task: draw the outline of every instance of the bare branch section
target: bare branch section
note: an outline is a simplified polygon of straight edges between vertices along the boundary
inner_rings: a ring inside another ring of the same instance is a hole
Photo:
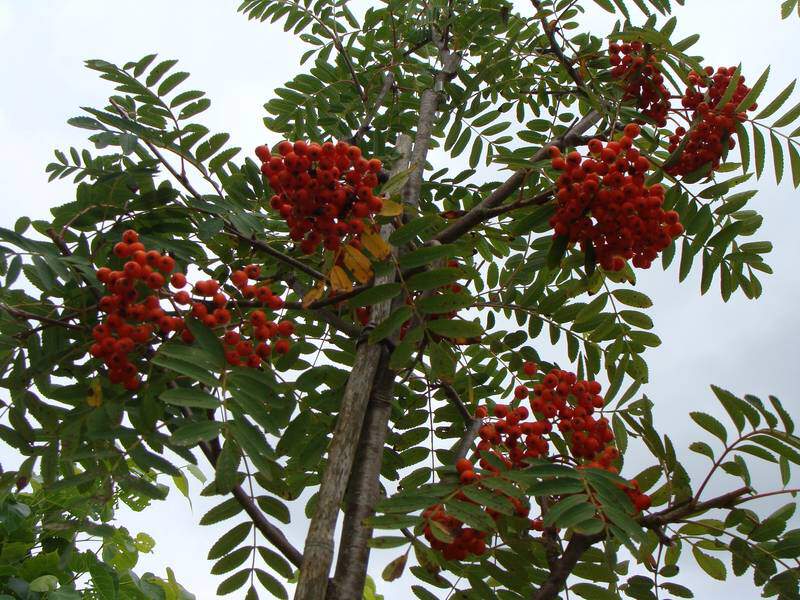
[[[369,400],[372,394],[379,362],[385,345],[368,343],[363,337],[359,343],[351,374],[347,381],[331,443],[328,450],[327,466],[323,474],[318,496],[319,500],[307,534],[303,561],[294,600],[323,600],[327,595],[328,578],[333,558],[334,543],[333,538],[339,511],[350,477]],[[365,329],[365,335],[377,324],[389,315],[392,301],[384,301],[373,306],[370,325]],[[401,156],[409,156],[411,140],[408,136],[400,135],[397,142],[397,148]],[[376,278],[375,285],[392,282],[396,275],[392,272]],[[381,235],[386,240],[394,230],[392,223],[382,226]]]
[[[334,578],[327,595],[328,600],[346,600],[360,597],[364,589],[370,553],[369,541],[372,536],[372,529],[364,524],[365,519],[373,515],[380,496],[379,477],[391,410],[391,403],[394,393],[395,373],[388,368],[390,353],[389,348],[383,348],[367,411],[362,426],[354,469],[351,474],[341,539]]]
[[[423,177],[424,166],[430,146],[433,125],[438,108],[439,102],[445,83],[454,77],[461,62],[461,54],[445,50],[443,42],[436,41],[440,48],[439,57],[442,66],[435,75],[433,88],[426,89],[421,96],[419,117],[413,152],[411,156],[411,163],[418,166],[410,176],[403,190],[402,197],[404,205],[408,207],[418,207]]]
[[[508,198],[523,185],[528,174],[529,169],[519,169],[488,196],[459,219],[452,223],[433,238],[440,243],[449,243],[456,240],[492,215],[492,209],[498,206]],[[564,149],[582,138],[584,134],[601,120],[602,116],[598,111],[593,110],[567,130],[565,134],[552,140],[544,146],[532,157],[531,162],[534,163],[544,159],[548,156],[548,147],[554,146]]]

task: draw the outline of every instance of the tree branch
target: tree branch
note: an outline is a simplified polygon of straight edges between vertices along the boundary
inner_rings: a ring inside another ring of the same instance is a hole
[[[358,144],[366,133],[370,128],[372,122],[376,116],[385,99],[395,82],[395,77],[393,72],[390,71],[384,74],[383,84],[375,100],[372,110],[368,111],[361,123],[359,127],[350,139],[350,143]]]
[[[549,41],[551,51],[567,72],[570,78],[575,82],[582,93],[585,93],[584,87],[585,83],[582,77],[574,68],[573,63],[564,53],[555,36],[555,24],[548,23],[542,11],[541,0],[531,0],[537,11],[537,16]]]
[[[305,544],[303,564],[295,593],[295,600],[323,600],[327,594],[328,578],[333,557],[333,537],[339,510],[350,476],[369,400],[383,348],[383,344],[368,344],[366,334],[389,315],[392,301],[384,301],[373,306],[370,323],[359,341],[354,363],[342,397],[341,407],[328,451],[327,465],[322,476],[316,511],[312,518]],[[402,134],[398,138],[397,145],[401,156],[409,156],[410,138]],[[375,284],[390,283],[397,276],[393,271],[376,278]],[[393,223],[382,226],[381,235],[386,240],[394,230]],[[396,167],[403,169],[402,159]]]
[[[265,242],[243,234],[231,225],[226,225],[225,230],[230,235],[248,243],[254,248],[263,252],[290,266],[311,276],[316,280],[326,281],[327,277],[322,273],[300,261],[273,248]]]
[[[395,373],[388,368],[390,353],[389,348],[383,348],[368,407],[361,430],[355,464],[349,483],[347,502],[333,583],[328,592],[327,600],[348,600],[362,596],[366,578],[370,552],[369,541],[372,535],[372,529],[364,524],[365,519],[374,514],[376,504],[380,498],[380,472],[391,410],[395,377]]]
[[[411,163],[416,167],[404,186],[402,194],[403,204],[408,207],[418,207],[425,163],[430,145],[434,121],[438,108],[440,96],[443,91],[445,83],[455,77],[461,62],[461,53],[451,52],[445,49],[442,39],[434,39],[439,49],[439,59],[442,66],[435,74],[433,87],[425,90],[420,99],[419,116],[415,138],[414,146],[411,156]]]
[[[362,597],[370,550],[368,544],[372,531],[363,524],[364,519],[372,515],[378,498],[380,472],[386,434],[391,411],[391,400],[395,374],[389,367],[389,353],[384,350],[373,385],[372,398],[365,417],[358,449],[357,466],[351,475],[350,484],[351,493],[346,511],[333,587],[328,600],[350,600]],[[434,120],[438,110],[440,95],[445,83],[455,75],[461,60],[460,55],[448,52],[441,41],[439,56],[443,67],[435,75],[433,88],[424,91],[420,100],[419,117],[413,151],[410,152],[414,170],[404,186],[402,194],[403,202],[406,207],[418,207],[424,168],[430,144]],[[397,173],[403,170],[408,161],[409,145],[405,144],[399,150],[403,159],[394,165],[393,172]],[[382,234],[388,237],[394,229],[390,224],[382,229]],[[393,307],[402,301],[396,298]]]
[[[702,502],[691,500],[642,517],[638,521],[641,526],[654,530],[660,530],[666,525],[680,521],[689,516],[698,515],[712,509],[731,509],[750,498],[742,498],[752,492],[750,487],[743,487],[710,500]],[[574,569],[584,552],[594,544],[605,539],[605,532],[590,536],[574,533],[571,538],[563,554],[552,566],[550,575],[540,588],[533,596],[533,600],[554,600],[564,587],[567,579]]]
[[[232,494],[251,519],[254,525],[274,547],[282,553],[285,558],[299,568],[302,563],[302,554],[286,537],[281,530],[269,521],[250,496],[239,484],[232,489]],[[215,446],[207,442],[200,442],[199,447],[208,460],[212,467],[216,467],[216,463],[219,455],[219,445],[218,440],[213,440],[217,442]],[[187,418],[191,418],[192,410],[182,406],[181,411]]]
[[[449,243],[455,241],[468,231],[488,218],[491,214],[491,210],[498,206],[515,192],[525,181],[530,169],[519,169],[507,180],[498,187],[488,196],[459,219],[437,234],[433,239],[441,243]],[[593,110],[574,124],[561,136],[552,140],[546,144],[532,157],[531,162],[535,163],[547,158],[549,146],[555,146],[562,149],[573,144],[577,140],[601,119],[602,115],[597,111]]]
[[[50,325],[57,326],[73,330],[81,331],[85,329],[83,326],[71,323],[67,321],[39,315],[12,307],[4,303],[0,303],[0,309],[8,314],[12,317],[19,320],[31,320]]]

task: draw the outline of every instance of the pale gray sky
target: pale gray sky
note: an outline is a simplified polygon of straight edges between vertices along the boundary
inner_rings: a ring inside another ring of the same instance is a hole
[[[230,132],[233,143],[247,149],[276,137],[262,128],[263,105],[275,87],[294,75],[304,46],[278,27],[250,22],[236,13],[237,0],[142,0],[123,2],[96,0],[0,0],[0,80],[5,85],[0,100],[0,224],[7,226],[20,216],[45,217],[49,208],[72,199],[74,187],[67,181],[47,185],[43,167],[51,160],[53,147],[85,146],[84,132],[67,127],[65,120],[80,113],[79,106],[98,106],[107,96],[111,87],[81,66],[84,59],[101,58],[120,63],[157,51],[164,58],[180,58],[182,69],[192,72],[191,86],[207,91],[213,103],[204,120],[212,130]],[[647,353],[652,382],[645,391],[655,401],[661,427],[670,432],[691,471],[707,467],[685,449],[689,442],[700,437],[687,412],[698,409],[719,413],[707,385],[716,383],[738,394],[777,395],[797,415],[798,397],[796,386],[798,315],[800,237],[796,234],[797,194],[786,184],[778,188],[764,180],[754,204],[766,217],[759,239],[772,239],[776,249],[769,259],[777,274],[764,278],[764,297],[755,303],[737,296],[725,305],[714,288],[704,297],[699,297],[697,276],[678,287],[675,269],[663,274],[658,268],[640,275],[639,288],[651,295],[656,304],[651,313],[664,345]],[[688,0],[686,8],[675,7],[681,34],[702,33],[697,49],[713,66],[742,63],[751,83],[769,63],[774,68],[764,98],[772,97],[798,75],[800,20],[779,21],[777,0]],[[142,514],[124,515],[131,532],[147,531],[158,541],[154,554],[143,557],[139,569],[163,573],[163,566],[173,566],[179,580],[202,600],[211,600],[220,578],[208,575],[207,549],[226,527],[199,528],[196,521],[213,503],[197,496],[192,510],[177,491]],[[748,581],[709,582],[688,559],[684,575],[700,599],[759,597]],[[408,576],[391,585],[379,580],[382,568],[398,552],[379,552],[371,570],[386,598],[408,597]],[[300,548],[304,530],[300,510],[294,511],[299,519],[285,530]],[[599,34],[609,25],[609,18],[593,7],[589,12]],[[638,471],[632,458],[627,475]],[[0,449],[0,458],[10,459],[7,450]],[[520,10],[528,10],[529,3],[519,1]]]

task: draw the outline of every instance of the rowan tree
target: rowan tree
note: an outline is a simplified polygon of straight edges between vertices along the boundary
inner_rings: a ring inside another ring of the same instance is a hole
[[[713,579],[750,573],[765,597],[798,598],[800,531],[787,529],[795,508],[791,467],[800,464],[800,440],[782,403],[711,387],[730,422],[692,411],[699,439],[687,449],[709,458],[708,470],[689,474],[670,436],[675,423],[657,423],[641,386],[648,381],[646,350],[660,344],[636,272],[650,268],[672,269],[680,281],[699,269],[702,295],[716,282],[724,301],[738,294],[757,300],[771,244],[758,238],[761,219],[744,184],[762,177],[770,153],[776,177],[800,185],[799,112],[793,82],[774,98],[761,98],[770,72],[750,73],[741,56],[710,66],[700,55],[699,35],[677,40],[670,0],[593,0],[619,19],[612,31],[588,31],[582,19],[589,0],[434,2],[388,0],[352,10],[344,0],[246,0],[238,9],[250,19],[281,25],[308,46],[302,70],[267,102],[263,145],[243,152],[200,123],[210,101],[172,61],[152,55],[121,65],[95,59],[85,63],[114,89],[106,105],[84,111],[69,124],[88,130],[88,148],[59,151],[47,170],[51,179],[74,178],[76,199],[53,209],[50,221],[23,218],[0,232],[0,383],[6,391],[0,438],[21,456],[20,467],[0,473],[0,598],[65,600],[192,597],[173,578],[134,574],[139,553],[153,548],[148,535],[132,535],[113,518],[121,503],[141,511],[196,476],[219,502],[198,524],[228,523],[229,530],[205,549],[221,579],[217,593],[288,598],[287,581],[297,600],[377,598],[381,585],[367,575],[371,550],[396,552],[382,578],[392,581],[409,569],[416,598],[692,598],[678,570],[687,554]],[[295,548],[283,534],[294,502],[310,519],[305,546]],[[636,474],[624,465],[627,453],[647,454],[651,466]],[[750,480],[753,467],[774,470],[772,485]],[[556,364],[553,357],[563,346],[570,364]],[[784,19],[800,5],[782,2]],[[786,500],[774,513],[763,500]]]

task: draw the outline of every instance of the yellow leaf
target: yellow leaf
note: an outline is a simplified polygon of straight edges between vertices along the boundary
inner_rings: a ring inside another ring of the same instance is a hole
[[[391,252],[390,248],[386,241],[378,233],[366,232],[361,235],[361,240],[363,247],[367,249],[373,256],[380,260],[386,258]]]
[[[345,264],[359,282],[363,284],[369,282],[373,275],[370,260],[362,253],[351,245],[346,245],[344,248],[344,260]]]
[[[319,282],[316,286],[307,292],[304,296],[302,300],[302,304],[303,308],[307,308],[313,303],[323,297],[325,285],[324,282]]]
[[[331,270],[329,276],[332,287],[335,291],[340,291],[347,292],[352,290],[353,285],[344,269],[338,266],[334,266]]]
[[[87,404],[92,407],[96,408],[101,406],[103,402],[103,397],[101,385],[99,378],[91,381],[90,388],[87,393]]]
[[[387,217],[398,216],[403,213],[403,208],[402,204],[401,204],[389,199],[384,199],[382,208],[378,215],[383,216],[389,216]]]

